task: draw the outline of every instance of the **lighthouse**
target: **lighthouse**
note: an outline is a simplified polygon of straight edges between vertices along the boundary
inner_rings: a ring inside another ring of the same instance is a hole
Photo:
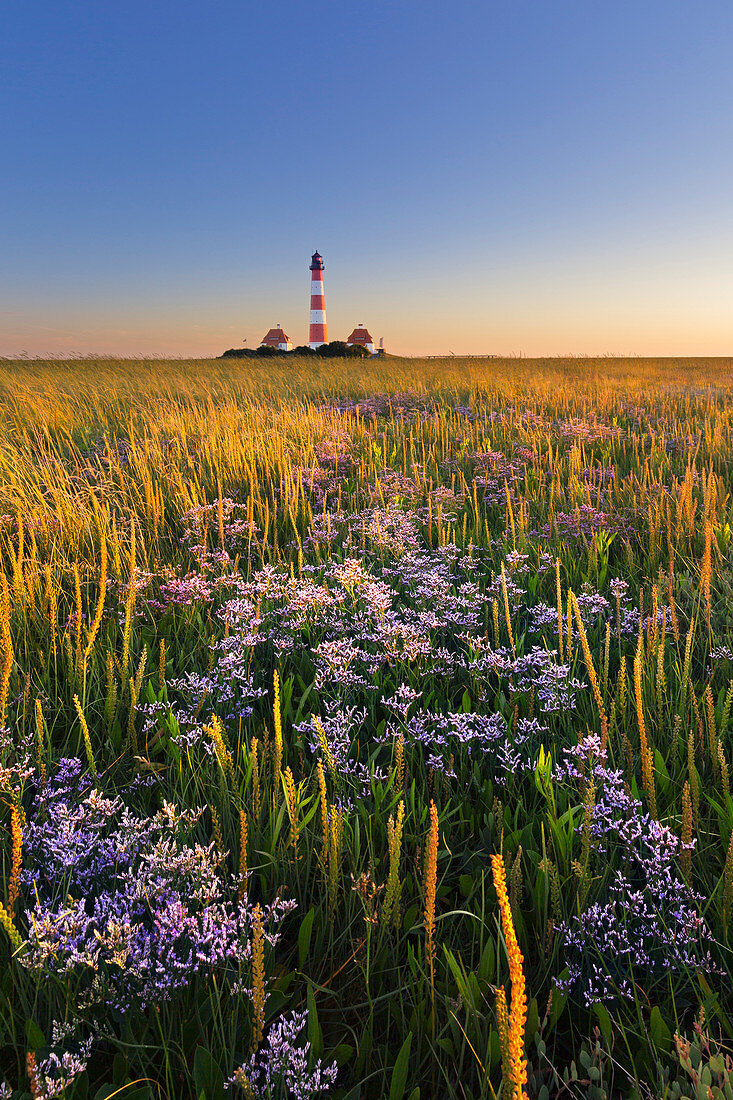
[[[310,320],[309,335],[309,348],[314,349],[328,341],[323,280],[324,263],[319,253],[315,252],[312,257],[312,261],[310,266],[311,278]]]

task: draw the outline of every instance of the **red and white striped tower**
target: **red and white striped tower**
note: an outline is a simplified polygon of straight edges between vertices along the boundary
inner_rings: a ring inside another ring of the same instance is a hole
[[[310,266],[311,278],[310,321],[309,334],[309,348],[314,349],[328,341],[323,280],[324,262],[317,251],[312,257],[312,261]]]

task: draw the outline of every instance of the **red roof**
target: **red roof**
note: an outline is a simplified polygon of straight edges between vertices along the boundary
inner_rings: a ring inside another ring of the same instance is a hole
[[[347,339],[347,344],[360,344],[362,345],[373,344],[373,340],[367,329],[364,327],[356,327]]]
[[[280,326],[275,328],[271,328],[261,342],[260,346],[276,346],[281,343],[290,343],[289,338]]]

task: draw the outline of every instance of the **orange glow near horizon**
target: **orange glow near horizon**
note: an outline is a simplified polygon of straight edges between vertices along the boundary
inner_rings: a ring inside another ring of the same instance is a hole
[[[579,355],[621,355],[653,357],[719,357],[733,354],[730,325],[719,318],[716,323],[692,325],[689,318],[679,317],[641,326],[629,319],[623,324],[600,323],[588,317],[574,324],[567,318],[508,319],[502,323],[489,325],[466,321],[450,329],[440,322],[402,316],[399,326],[366,323],[377,345],[383,336],[385,349],[392,354],[416,357],[435,355],[489,355],[533,357]],[[126,358],[162,357],[181,358],[214,358],[230,347],[256,347],[270,326],[266,321],[260,328],[198,324],[187,329],[161,321],[116,326],[71,324],[55,326],[23,321],[3,325],[0,331],[0,356],[7,358],[58,358],[99,355]],[[345,339],[356,322],[329,316],[329,334],[332,339]],[[294,344],[306,342],[307,335],[283,322],[283,326]]]

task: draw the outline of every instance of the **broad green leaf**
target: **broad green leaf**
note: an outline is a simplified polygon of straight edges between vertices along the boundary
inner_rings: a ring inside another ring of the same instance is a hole
[[[224,1076],[221,1069],[208,1050],[202,1046],[198,1046],[195,1052],[192,1073],[197,1096],[206,1100],[225,1100],[224,1083]]]
[[[311,907],[301,923],[298,935],[298,960],[299,969],[302,970],[308,956],[315,914],[315,908]]]
[[[397,1057],[392,1074],[389,1096],[389,1100],[403,1100],[404,1096],[409,1068],[409,1061],[413,1035],[412,1031],[410,1031],[401,1048]]]
[[[323,1055],[323,1041],[322,1030],[319,1023],[313,987],[309,983],[307,994],[308,1016],[308,1037],[310,1042],[314,1057],[319,1058]]]

